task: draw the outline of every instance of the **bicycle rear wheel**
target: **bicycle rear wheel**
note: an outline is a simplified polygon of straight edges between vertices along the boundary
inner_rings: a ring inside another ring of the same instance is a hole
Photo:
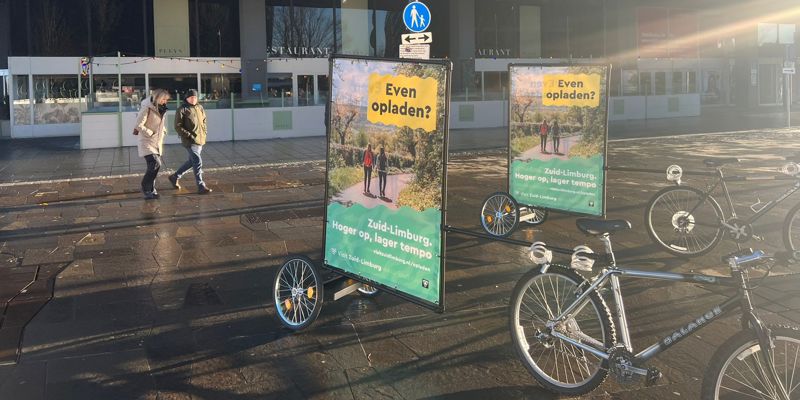
[[[485,232],[493,236],[500,237],[506,237],[512,234],[519,223],[519,207],[515,199],[507,193],[503,192],[495,192],[487,197],[483,203],[481,215],[481,225]]]
[[[794,251],[800,250],[800,202],[789,211],[786,217],[783,229],[784,241],[787,250]]]
[[[685,186],[677,186],[663,189],[656,193],[648,204],[645,213],[645,224],[649,235],[653,241],[666,251],[676,256],[698,256],[706,253],[715,247],[723,237],[723,232],[721,223],[724,219],[724,215],[716,200],[697,189]]]
[[[586,304],[573,313],[571,317],[551,329],[547,327],[549,321],[569,306],[580,294],[579,288],[589,284],[574,270],[558,265],[550,265],[546,273],[541,273],[541,268],[536,268],[523,276],[516,285],[512,294],[509,320],[514,348],[531,374],[544,388],[557,393],[575,396],[590,392],[602,383],[608,374],[607,361],[595,355],[551,335],[554,330],[582,343],[604,350],[612,347],[615,341],[615,334],[609,311],[601,296],[595,291],[590,294]]]
[[[734,335],[719,348],[712,358],[703,383],[702,400],[764,399],[775,400],[784,400],[778,393],[774,383],[764,375],[767,364],[754,330],[747,330]],[[777,372],[778,378],[792,400],[800,399],[800,348],[800,331],[794,328],[778,327],[772,329],[774,344],[772,362]]]

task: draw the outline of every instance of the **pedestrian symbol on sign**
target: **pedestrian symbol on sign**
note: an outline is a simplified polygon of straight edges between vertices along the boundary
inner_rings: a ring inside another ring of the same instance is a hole
[[[405,7],[403,14],[403,18],[406,28],[413,32],[423,32],[428,29],[431,21],[431,16],[430,11],[426,5],[418,1],[410,3]]]

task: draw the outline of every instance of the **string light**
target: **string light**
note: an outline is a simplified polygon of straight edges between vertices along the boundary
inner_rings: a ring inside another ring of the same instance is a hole
[[[215,64],[220,64],[222,68],[228,67],[236,69],[239,66],[234,65],[235,60],[227,59],[210,59],[212,60],[205,59],[201,60],[189,58],[177,57],[158,57],[154,56],[152,57],[144,58],[140,60],[116,63],[101,63],[92,61],[90,65],[97,66],[118,66],[134,64],[147,61],[154,61],[158,59],[168,59],[172,61],[177,61],[196,62],[201,63],[205,61],[208,64],[214,63]]]

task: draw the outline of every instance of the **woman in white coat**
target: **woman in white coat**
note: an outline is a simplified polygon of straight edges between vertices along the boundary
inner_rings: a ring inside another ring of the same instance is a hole
[[[163,144],[166,133],[165,116],[169,94],[166,90],[158,89],[153,92],[151,97],[143,100],[137,119],[136,130],[139,138],[138,153],[140,157],[144,157],[147,163],[147,169],[141,183],[143,193],[146,200],[157,199],[159,196],[155,188],[155,181],[159,171],[163,164],[161,157],[163,150]]]

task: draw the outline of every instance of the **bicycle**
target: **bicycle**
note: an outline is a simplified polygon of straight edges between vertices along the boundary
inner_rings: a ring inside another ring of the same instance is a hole
[[[605,246],[606,254],[595,254],[586,246],[575,247],[570,267],[551,263],[553,252],[540,241],[531,245],[529,254],[532,260],[541,266],[526,273],[515,286],[510,303],[510,330],[515,349],[528,370],[543,387],[558,394],[579,395],[589,393],[601,384],[610,374],[623,384],[644,378],[646,384],[652,385],[662,376],[658,369],[646,366],[647,361],[725,315],[741,309],[742,329],[717,349],[705,375],[702,390],[702,399],[750,398],[787,400],[800,398],[800,371],[795,372],[800,356],[800,330],[784,327],[768,327],[757,316],[751,301],[751,293],[757,286],[751,285],[750,272],[755,266],[770,265],[762,280],[767,276],[775,259],[764,255],[762,251],[740,251],[725,257],[730,269],[730,277],[635,270],[617,266],[610,237],[613,233],[631,228],[629,221],[577,219],[578,230],[601,239]],[[727,287],[737,291],[725,301],[670,333],[654,344],[637,353],[633,350],[620,283],[620,277],[685,282]],[[616,310],[615,322],[601,293],[608,285]],[[593,278],[587,281],[578,271],[591,271],[597,262],[604,268]]]
[[[650,200],[645,211],[645,224],[649,237],[664,250],[676,256],[698,256],[709,252],[726,236],[739,245],[753,239],[763,240],[755,234],[751,225],[800,189],[800,166],[792,162],[783,167],[783,172],[795,180],[788,190],[767,203],[758,202],[750,207],[754,214],[746,219],[738,217],[726,182],[731,181],[752,180],[741,177],[726,177],[722,169],[723,165],[739,162],[737,158],[711,158],[703,161],[706,166],[715,169],[715,181],[705,191],[681,184],[682,169],[674,164],[667,169],[667,180],[676,184],[658,191]],[[783,228],[783,242],[789,251],[800,250],[800,202],[788,212]],[[726,216],[719,204],[711,194],[720,186],[730,213],[730,218]]]

